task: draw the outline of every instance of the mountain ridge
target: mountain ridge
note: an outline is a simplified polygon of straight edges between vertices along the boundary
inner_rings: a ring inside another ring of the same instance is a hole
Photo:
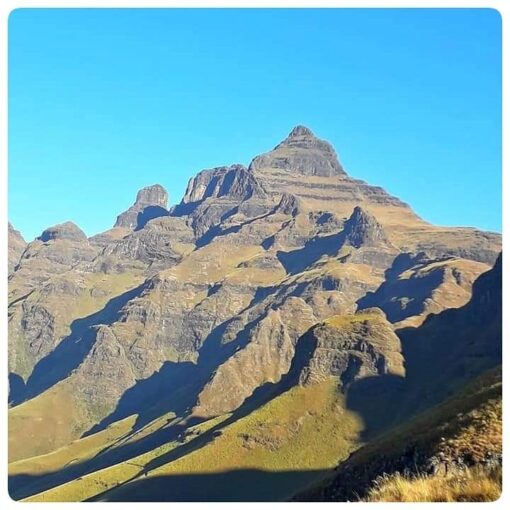
[[[168,194],[160,184],[140,189],[133,206],[119,215],[112,229],[88,238],[71,222],[48,228],[38,239],[26,244],[9,224],[9,370],[10,374],[9,455],[11,466],[32,465],[32,459],[73,448],[74,442],[96,441],[122,429],[130,447],[104,445],[103,469],[138,453],[148,459],[172,437],[168,447],[169,465],[185,465],[187,455],[201,456],[179,443],[181,436],[193,440],[195,432],[213,449],[222,429],[247,459],[263,459],[284,469],[296,469],[305,460],[318,415],[336,424],[342,415],[348,417],[349,426],[331,446],[330,466],[362,440],[363,426],[353,416],[347,394],[374,380],[390,395],[412,376],[405,369],[413,355],[407,349],[411,328],[424,330],[448,309],[461,309],[471,300],[475,282],[499,260],[501,236],[472,229],[434,227],[417,216],[408,205],[379,188],[347,176],[333,148],[303,126],[296,126],[285,140],[247,166],[237,164],[202,171],[192,178],[180,204],[167,208]],[[317,414],[287,415],[294,399],[307,405],[317,396]],[[278,417],[271,427],[260,425],[255,416],[272,409]],[[357,396],[356,406],[377,402],[368,389]],[[42,485],[69,472],[61,466],[62,474],[42,475]],[[301,451],[291,451],[292,437],[299,438]],[[469,375],[478,371],[477,364],[466,360]],[[392,425],[384,409],[380,428]],[[99,466],[84,458],[84,471]],[[126,433],[121,424],[136,416]],[[273,458],[284,450],[283,465]],[[312,468],[324,467],[316,456]],[[465,356],[476,357],[476,347]],[[217,466],[229,464],[222,456]]]

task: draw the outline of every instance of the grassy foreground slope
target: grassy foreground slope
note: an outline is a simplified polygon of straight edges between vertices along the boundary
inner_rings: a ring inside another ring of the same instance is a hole
[[[491,501],[497,499],[501,491],[502,419],[502,391],[501,366],[485,372],[452,397],[431,409],[422,413],[358,450],[346,461],[342,463],[322,481],[296,496],[297,501],[356,501],[360,499],[368,501]]]
[[[462,474],[454,473],[446,475],[418,475],[413,477],[397,474],[379,479],[370,491],[364,501],[369,502],[490,502],[495,501],[500,497],[502,488],[502,472],[501,467],[493,467],[489,468],[468,468]]]
[[[90,474],[31,497],[28,501],[73,501],[93,498],[102,501],[170,500],[221,500],[227,498],[234,500],[282,500],[288,498],[301,487],[316,480],[359,445],[358,438],[363,425],[362,421],[356,414],[346,410],[344,396],[338,390],[338,382],[334,377],[323,382],[307,386],[296,386],[248,414],[237,419],[232,415],[226,415],[188,428],[180,441],[170,442],[150,452],[130,460]]]

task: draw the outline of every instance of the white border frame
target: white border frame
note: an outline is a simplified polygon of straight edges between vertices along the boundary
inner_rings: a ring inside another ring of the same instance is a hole
[[[298,7],[389,8],[492,8],[498,10],[502,18],[503,48],[503,76],[502,91],[508,83],[508,67],[509,43],[504,34],[510,11],[510,0],[430,0],[426,1],[400,0],[373,0],[369,1],[329,0],[320,0],[316,2],[309,0],[233,0],[150,0],[146,3],[140,0],[46,0],[0,0],[0,95],[1,99],[0,142],[0,190],[3,195],[0,199],[0,226],[1,238],[0,263],[2,278],[1,282],[0,307],[3,311],[0,315],[1,336],[3,341],[2,356],[2,376],[0,387],[0,404],[2,418],[0,422],[1,449],[0,500],[1,509],[22,505],[31,508],[46,508],[56,503],[21,503],[12,501],[9,497],[7,487],[7,401],[8,397],[7,348],[7,253],[7,167],[8,163],[7,144],[7,118],[8,100],[7,87],[8,57],[8,18],[11,11],[18,8],[131,8],[216,7],[259,8],[263,7],[282,8]],[[509,477],[507,463],[507,434],[510,430],[510,411],[503,405],[504,441],[503,455],[504,461],[502,497],[495,503],[457,503],[455,508],[465,507],[471,510],[480,505],[491,505],[491,508],[508,508],[510,501],[509,490]],[[510,197],[506,152],[510,136],[505,129],[508,112],[507,104],[503,96],[503,116],[502,145],[503,149],[502,172],[502,189],[503,197]],[[153,503],[150,508],[162,508],[171,505],[175,508],[195,508],[205,505],[221,508],[225,506],[240,505],[239,503]],[[505,313],[506,299],[510,278],[507,272],[506,258],[503,258],[503,305]],[[247,505],[268,508],[278,505],[303,505],[308,508],[314,507],[317,503],[244,503]],[[503,203],[503,232],[506,232],[510,214],[510,208]],[[405,503],[399,505],[410,506],[418,505],[421,510],[433,507],[433,503]],[[503,347],[508,329],[508,320],[503,312]],[[380,508],[385,503],[365,503],[363,508],[368,507]],[[509,243],[506,236],[503,236],[503,250],[506,254]],[[503,348],[504,365],[508,365],[508,349]],[[67,508],[77,503],[58,503],[59,508]],[[503,376],[504,394],[508,388],[507,378]],[[94,509],[99,505],[108,505],[112,503],[94,503]],[[137,503],[123,503],[134,508]],[[330,503],[338,506],[345,503]]]

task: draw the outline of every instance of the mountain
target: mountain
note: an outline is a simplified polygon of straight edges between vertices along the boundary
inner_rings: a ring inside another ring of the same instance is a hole
[[[8,226],[8,274],[10,275],[14,270],[27,244],[20,232],[14,229],[14,228],[9,221]]]
[[[47,229],[26,247],[13,229],[9,228],[9,443],[10,492],[13,498],[42,500],[131,499],[144,486],[140,497],[150,500],[203,499],[285,499],[320,478],[363,443],[450,397],[457,387],[500,363],[498,328],[482,333],[474,317],[499,317],[482,296],[489,292],[491,306],[501,302],[501,296],[482,289],[498,287],[502,236],[469,228],[436,227],[420,219],[408,205],[378,187],[350,177],[338,160],[335,150],[304,126],[298,126],[270,152],[254,158],[248,167],[238,164],[203,170],[190,180],[181,203],[167,208],[168,194],[160,184],[140,189],[133,206],[119,215],[112,229],[89,238],[70,221]],[[485,336],[492,338],[490,352],[485,350]],[[436,381],[427,391],[420,381]],[[246,487],[266,487],[259,495]],[[191,488],[199,482],[203,493]],[[231,480],[241,482],[235,491]]]
[[[167,214],[168,200],[168,193],[161,185],[157,184],[156,185],[148,186],[138,191],[135,202],[130,208],[119,215],[113,227],[125,227],[133,230],[142,228],[149,221],[154,218]]]

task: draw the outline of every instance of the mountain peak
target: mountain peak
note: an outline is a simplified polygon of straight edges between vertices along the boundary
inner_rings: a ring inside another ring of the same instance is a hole
[[[291,132],[289,133],[288,138],[303,137],[314,137],[315,139],[315,136],[311,130],[305,126],[301,125],[298,125],[293,128]]]
[[[151,219],[167,214],[168,197],[168,193],[164,187],[159,184],[154,184],[140,189],[137,193],[135,203],[129,208],[118,216],[114,227],[124,227],[132,229],[137,229],[141,228]]]
[[[278,212],[292,216],[296,216],[303,211],[303,205],[301,200],[296,195],[286,192],[284,192],[281,197],[280,201],[276,207],[274,208],[274,212]]]
[[[166,209],[168,202],[168,193],[164,187],[159,184],[154,184],[140,189],[137,193],[135,205],[150,206],[158,206],[162,207]]]
[[[250,166],[251,170],[260,170],[266,168],[280,169],[307,176],[319,176],[323,177],[342,176],[347,175],[338,160],[337,154],[331,144],[316,137],[310,129],[302,125],[296,125],[287,137],[271,151],[254,158]]]
[[[65,240],[82,242],[87,241],[87,237],[85,234],[77,225],[70,221],[68,221],[61,224],[57,224],[44,230],[40,236],[37,239],[43,242],[46,242],[54,240]]]

